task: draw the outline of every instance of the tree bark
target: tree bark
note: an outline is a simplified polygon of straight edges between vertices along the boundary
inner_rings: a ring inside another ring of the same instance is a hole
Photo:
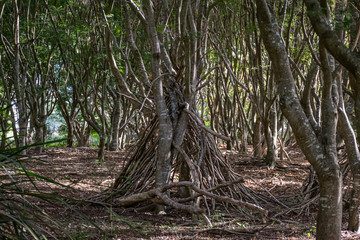
[[[270,113],[265,115],[269,115],[269,120],[267,117],[264,121],[265,136],[267,145],[267,153],[265,159],[266,164],[271,168],[274,168],[275,166],[278,155],[277,136],[277,117],[276,110],[273,108],[276,108],[276,104],[275,106],[272,106],[269,112]]]
[[[261,157],[262,153],[262,143],[261,126],[261,122],[259,118],[257,116],[257,118],[255,121],[253,133],[253,153],[254,157]]]
[[[16,140],[17,147],[24,147],[26,144],[27,130],[28,120],[26,104],[25,91],[24,81],[21,76],[20,69],[20,22],[18,1],[16,0],[14,2],[15,17],[14,30],[14,52],[15,56],[14,67],[14,83],[16,98],[16,103],[19,120],[18,119],[19,129],[19,134]],[[25,153],[25,151],[22,152]]]
[[[320,4],[318,0],[304,0],[307,7],[307,12],[313,27],[316,32],[322,40],[327,50],[348,70],[355,76],[357,82],[360,81],[360,57],[356,55],[356,53],[352,52],[351,49],[347,48],[342,41],[338,37],[335,31],[331,29],[330,24],[327,20],[326,16],[322,12]]]
[[[317,136],[312,127],[301,105],[296,91],[295,84],[291,70],[287,52],[274,14],[270,8],[266,0],[257,0],[256,2],[258,9],[258,19],[261,32],[265,46],[272,62],[276,81],[276,86],[279,93],[280,103],[280,107],[284,115],[288,120],[293,130],[298,144],[305,155],[314,168],[318,176],[320,185],[320,196],[319,209],[317,221],[317,239],[332,239],[337,240],[341,238],[342,196],[341,192],[342,188],[342,181],[341,174],[337,160],[335,139],[336,139],[335,129],[336,125],[336,114],[332,100],[331,89],[332,83],[331,78],[325,75],[326,86],[323,92],[324,96],[322,121],[326,118],[325,124],[322,127],[322,136]],[[326,59],[326,55],[322,58]],[[328,74],[328,72],[323,73]]]
[[[312,25],[327,49],[352,75],[350,78],[352,78],[354,83],[353,86],[355,90],[355,115],[357,116],[355,122],[356,129],[359,130],[360,126],[358,118],[360,114],[360,57],[355,54],[351,49],[345,46],[340,35],[331,28],[331,27],[327,17],[321,12],[323,6],[317,0],[304,0],[307,7],[308,15],[311,21]],[[340,133],[344,139],[349,159],[353,180],[353,186],[350,203],[349,218],[349,230],[356,231],[359,229],[359,209],[360,201],[359,203],[360,189],[360,171],[359,154],[357,146],[356,139],[346,115],[342,98],[340,96],[339,113],[339,118],[341,126],[340,128]],[[338,83],[340,89],[342,83]]]
[[[170,158],[171,152],[172,141],[173,135],[173,128],[169,113],[166,105],[165,98],[163,90],[163,83],[161,77],[161,58],[160,44],[157,32],[156,27],[154,16],[153,4],[151,0],[144,0],[144,12],[146,17],[148,34],[151,40],[152,58],[152,75],[155,82],[153,86],[153,90],[155,99],[156,108],[156,112],[159,119],[159,142],[157,152],[156,175],[156,187],[161,187],[167,184],[169,180],[171,165]]]
[[[115,151],[119,150],[119,139],[121,116],[121,105],[120,96],[117,94],[116,93],[114,97],[113,95],[114,101],[113,112],[111,124],[110,135],[111,133],[111,138],[109,146],[109,150],[111,151]]]
[[[359,231],[360,224],[359,220],[360,202],[360,155],[355,134],[346,113],[343,100],[342,93],[339,96],[339,108],[338,106],[339,117],[338,130],[345,143],[347,156],[349,161],[353,180],[353,184],[351,192],[349,214],[349,220],[348,229],[351,231]],[[337,85],[340,93],[342,92],[342,82],[339,76]]]

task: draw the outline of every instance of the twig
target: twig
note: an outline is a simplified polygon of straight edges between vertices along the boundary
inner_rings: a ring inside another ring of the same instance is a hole
[[[194,118],[194,119],[199,125],[199,126],[207,132],[217,137],[226,141],[231,141],[231,138],[218,133],[212,130],[207,127],[200,121],[196,115],[187,108],[185,107],[183,110]],[[185,103],[185,105],[188,105],[188,103]]]
[[[210,229],[206,229],[198,231],[198,233],[213,232],[223,232],[231,234],[240,235],[251,235],[251,236],[255,234],[253,232],[249,232],[245,230],[239,230],[237,231],[229,230],[221,228],[208,228]]]
[[[224,196],[220,196],[209,192],[205,190],[201,189],[196,186],[191,182],[183,181],[184,182],[179,182],[173,183],[163,187],[163,191],[176,186],[178,187],[182,186],[186,186],[191,188],[195,191],[202,194],[219,201],[230,203],[237,206],[249,208],[249,209],[254,210],[260,213],[265,216],[267,216],[268,212],[268,211],[257,205],[241,201],[242,200],[236,200],[232,198]]]
[[[290,157],[285,149],[281,140],[279,136],[279,134],[277,137],[279,141],[280,145],[280,150],[284,153],[286,157],[289,161],[291,164],[292,162],[292,161]]]

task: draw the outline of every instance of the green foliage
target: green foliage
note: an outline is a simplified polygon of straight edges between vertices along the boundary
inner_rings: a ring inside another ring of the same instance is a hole
[[[31,196],[35,196],[39,199],[52,199],[54,197],[38,192],[35,180],[58,184],[52,180],[29,171],[24,168],[20,160],[17,160],[18,156],[18,149],[8,149],[5,151],[0,149],[0,166],[3,170],[1,176],[2,179],[0,187],[0,230],[4,239],[47,239],[47,236],[52,236],[54,232],[63,235],[63,232],[59,224],[48,216],[31,200]],[[27,190],[24,186],[24,184],[28,184],[33,185],[34,191]]]
[[[53,194],[45,193],[38,190],[37,184],[54,184],[61,188],[71,188],[52,179],[28,170],[24,166],[23,161],[35,160],[19,154],[24,150],[41,144],[35,144],[19,148],[14,148],[8,147],[5,149],[0,149],[0,167],[2,170],[0,173],[1,182],[0,183],[0,228],[2,239],[58,239],[84,239],[85,235],[77,234],[71,236],[66,233],[63,226],[44,212],[44,209],[38,206],[39,201],[56,201],[62,203],[82,218],[88,223],[102,232],[102,229],[93,222],[70,205],[57,193]],[[61,139],[45,143],[45,145],[58,144],[66,139]],[[74,199],[67,199],[67,200],[79,202]]]
[[[342,30],[348,31],[355,37],[357,33],[351,30],[351,24],[353,23],[354,19],[353,20],[354,13],[354,9],[349,7],[348,7],[341,11],[340,11],[339,15],[342,16],[342,20],[340,21],[335,22],[336,25],[335,30],[340,31],[344,31]]]
[[[250,22],[250,23],[246,25],[245,30],[245,34],[251,34],[256,31],[258,31],[258,27],[257,23]]]
[[[308,237],[312,237],[312,236],[316,235],[316,226],[311,226],[309,230],[309,231],[306,232],[306,234]]]
[[[163,34],[165,30],[166,26],[167,25],[161,24],[160,24],[156,26],[156,31],[161,34]]]
[[[19,148],[12,148],[10,144],[6,144],[4,148],[0,148],[0,167],[2,170],[0,173],[1,182],[0,183],[0,228],[2,239],[46,239],[56,233],[65,236],[59,224],[44,213],[43,210],[34,203],[34,198],[52,200],[55,197],[39,192],[36,183],[37,181],[50,183],[65,187],[67,187],[53,180],[33,172],[29,171],[23,166],[20,153],[31,146]],[[2,108],[0,113],[6,112],[7,108]]]
[[[100,138],[97,132],[93,130],[92,131],[90,139],[90,143],[92,147],[97,147],[99,145],[100,139]]]

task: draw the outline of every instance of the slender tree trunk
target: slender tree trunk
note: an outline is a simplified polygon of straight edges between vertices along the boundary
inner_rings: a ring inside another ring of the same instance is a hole
[[[16,139],[16,143],[18,147],[22,147],[26,145],[27,129],[28,121],[27,117],[27,113],[25,101],[25,87],[21,78],[20,67],[20,26],[19,9],[17,0],[14,1],[15,14],[14,41],[15,44],[14,49],[15,58],[14,65],[14,84],[16,96],[16,102],[17,110],[19,118],[18,122],[19,126],[19,131],[18,139]]]
[[[46,136],[46,121],[47,117],[45,112],[46,112],[45,102],[45,97],[46,96],[42,95],[39,100],[38,100],[33,104],[38,106],[33,106],[38,110],[34,111],[35,117],[34,115],[35,131],[35,143],[40,145],[35,146],[35,150],[38,154],[42,152],[44,148],[44,144]]]
[[[258,117],[255,121],[253,133],[253,153],[254,157],[261,157],[262,153],[262,143],[261,126],[261,122],[259,118]]]
[[[161,77],[161,62],[160,58],[161,54],[160,48],[160,44],[156,28],[154,16],[153,5],[152,0],[144,0],[144,11],[146,15],[148,31],[149,37],[151,38],[152,56],[152,75],[154,80],[156,80],[153,87],[156,107],[156,112],[159,119],[159,140],[157,152],[156,177],[156,187],[161,187],[168,183],[170,174],[171,164],[171,150],[173,134],[173,128],[169,113],[166,105],[165,98],[163,90],[163,83]],[[161,210],[160,208],[157,210]]]
[[[119,139],[121,116],[121,105],[120,96],[117,96],[117,98],[113,100],[115,100],[112,119],[111,124],[111,138],[109,148],[110,151],[117,151],[119,148]]]
[[[351,86],[354,88],[355,108],[355,117],[354,121],[355,125],[355,129],[357,134],[357,142],[360,142],[360,73],[357,78],[357,80],[354,76],[350,76],[350,77],[355,84],[356,86]],[[350,26],[351,30],[352,31],[358,34],[360,34],[358,32],[360,28],[360,14],[357,10],[352,13],[352,22]],[[351,43],[350,45],[354,51],[359,53],[360,51],[360,41],[356,42],[356,39],[358,36],[352,34],[350,37],[351,37]]]
[[[357,93],[353,95],[355,95],[355,102],[354,106],[355,114],[355,119],[354,124],[355,122],[355,127],[357,134],[357,140],[359,143],[360,139],[360,81],[358,81],[357,88]]]
[[[4,117],[8,114],[8,110],[1,110],[4,112],[0,112],[0,124],[1,138],[0,149],[4,149],[7,143],[7,138],[8,128],[7,130],[8,124],[8,118],[6,117]]]
[[[359,217],[360,207],[360,155],[357,144],[356,138],[354,132],[348,119],[345,111],[344,106],[339,106],[339,122],[340,124],[339,129],[340,133],[344,139],[346,147],[346,151],[349,159],[352,176],[352,187],[350,201],[349,216],[349,220],[348,229],[351,231],[359,231],[360,223]]]
[[[35,147],[35,151],[38,153],[41,153],[43,151],[44,147],[43,143],[45,142],[44,135],[44,127],[45,123],[41,122],[40,126],[36,126],[35,133],[35,143],[38,144],[42,144]]]
[[[2,58],[0,53],[0,75],[2,79],[3,85],[4,90],[6,98],[7,106],[11,106],[12,104],[11,96],[8,83],[6,80],[4,72],[2,62]],[[17,145],[18,143],[17,141],[18,137],[18,132],[16,126],[16,119],[14,111],[13,107],[9,108],[11,125],[12,125],[12,132]]]
[[[106,135],[104,134],[99,134],[99,144],[98,149],[99,147],[98,154],[98,160],[100,161],[104,161],[105,157],[105,151],[106,139]]]
[[[275,109],[272,109],[276,106],[273,106],[271,110],[270,109],[269,118],[271,119],[266,119],[265,128],[265,135],[267,146],[267,153],[265,159],[266,163],[270,168],[274,168],[275,166],[278,155],[277,138],[277,115]]]
[[[345,143],[346,151],[350,165],[352,176],[353,181],[350,200],[349,216],[349,220],[348,229],[351,231],[359,231],[360,224],[359,220],[360,204],[360,155],[355,134],[345,111],[344,102],[342,94],[340,94],[339,97],[339,104],[338,111],[339,115],[338,130]],[[340,93],[342,93],[342,82],[339,76],[337,81],[337,85]]]

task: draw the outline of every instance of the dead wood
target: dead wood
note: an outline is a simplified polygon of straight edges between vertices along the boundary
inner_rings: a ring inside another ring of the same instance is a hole
[[[169,197],[166,192],[173,188],[188,187],[197,192],[197,197],[202,196],[206,196],[220,202],[225,202],[230,203],[234,205],[256,211],[260,213],[263,217],[267,217],[268,211],[257,205],[248,203],[228,197],[221,196],[212,193],[208,190],[201,189],[192,182],[184,181],[182,182],[177,182],[171,183],[160,188],[156,188],[145,192],[139,193],[124,197],[115,199],[113,201],[113,205],[118,206],[127,206],[146,201],[151,201],[157,204],[167,205],[174,208],[189,212],[190,213],[195,214],[202,218],[208,225],[212,225],[210,221],[205,214],[205,210],[195,205],[187,205],[180,203],[185,201],[178,200],[174,200]],[[222,184],[221,188],[234,184],[239,181],[234,181],[234,182]]]
[[[249,210],[257,212],[263,217],[268,215],[267,209],[273,209],[274,205],[279,206],[279,201],[274,201],[273,196],[266,196],[253,189],[246,187],[242,178],[239,174],[234,172],[229,162],[223,156],[214,140],[214,136],[229,140],[228,138],[207,129],[200,118],[191,110],[186,107],[181,110],[188,112],[188,123],[183,142],[180,146],[173,143],[173,156],[170,183],[161,188],[155,188],[156,153],[159,141],[158,132],[158,122],[156,117],[151,121],[134,147],[128,160],[111,188],[102,194],[102,199],[118,206],[127,206],[146,201],[166,205],[198,215],[210,226],[210,221],[206,218],[204,207],[210,215],[216,208],[217,204],[221,204],[226,209],[234,208],[249,217]],[[175,199],[174,188],[179,189],[180,187],[190,189],[190,196]],[[189,179],[179,181],[180,166],[185,164],[189,170]]]
[[[209,128],[208,128],[197,118],[196,114],[192,112],[186,107],[184,109],[185,113],[186,112],[193,117],[201,128],[207,132],[223,140],[227,141],[231,141],[231,138],[218,133],[214,131]]]

